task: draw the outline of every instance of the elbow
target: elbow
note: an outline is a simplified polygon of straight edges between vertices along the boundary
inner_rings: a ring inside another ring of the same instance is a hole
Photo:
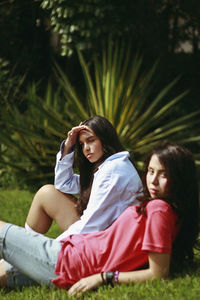
[[[67,185],[65,181],[64,182],[63,178],[57,177],[55,175],[54,182],[54,186],[56,189],[64,192],[64,189],[66,189]]]
[[[59,190],[60,186],[55,179],[54,183],[54,187]]]
[[[159,270],[153,271],[152,272],[152,278],[156,280],[161,279],[167,279],[169,275],[169,269],[168,267],[164,267]]]
[[[149,262],[151,274],[153,279],[163,279],[167,278],[169,274],[170,260],[170,254],[168,253],[150,253],[149,256]]]
[[[60,190],[61,188],[61,186],[55,181],[54,180],[54,185],[55,189]]]
[[[59,183],[59,182],[54,181],[54,185],[55,189],[61,192],[66,193],[67,193],[66,185],[65,187],[64,185]]]

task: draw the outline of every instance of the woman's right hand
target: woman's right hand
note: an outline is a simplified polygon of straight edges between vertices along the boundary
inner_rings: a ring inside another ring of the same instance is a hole
[[[84,129],[87,129],[87,126],[83,125],[78,125],[80,126],[73,127],[68,133],[68,135],[64,145],[64,149],[63,152],[62,157],[71,152],[73,147],[76,143],[77,138],[80,131]]]
[[[96,274],[83,278],[74,284],[68,291],[68,292],[70,296],[75,296],[80,297],[82,294],[83,293],[89,290],[95,289],[96,288],[101,285],[102,285],[102,280],[100,272],[99,274]]]

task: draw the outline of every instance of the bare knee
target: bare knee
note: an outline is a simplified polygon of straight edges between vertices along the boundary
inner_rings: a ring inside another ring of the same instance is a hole
[[[26,222],[30,228],[38,232],[42,233],[46,233],[51,225],[52,221],[51,217],[46,213],[46,206],[52,197],[53,192],[55,188],[54,187],[53,185],[49,184],[42,186],[37,192],[34,197],[27,217]]]
[[[6,222],[0,221],[0,231],[1,231],[5,223]]]
[[[55,194],[55,189],[54,185],[49,184],[45,184],[47,185],[42,186],[36,193],[33,199],[34,204],[35,203],[39,203],[37,204],[42,205],[43,202],[47,199],[53,196],[52,195],[54,192]]]
[[[34,198],[37,197],[44,196],[50,194],[55,191],[55,189],[54,185],[50,184],[47,184],[43,186],[36,192],[38,193],[36,193]]]
[[[37,191],[37,192],[34,197],[35,198],[37,199],[46,197],[47,198],[51,196],[51,197],[53,196],[54,197],[58,196],[58,197],[62,195],[66,195],[66,196],[69,194],[65,194],[58,190],[57,190],[53,184],[47,184],[43,186]],[[72,197],[72,195],[69,195],[69,197]]]

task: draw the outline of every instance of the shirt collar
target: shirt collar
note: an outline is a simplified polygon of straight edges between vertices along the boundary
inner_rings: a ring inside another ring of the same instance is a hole
[[[122,152],[118,152],[108,157],[98,168],[99,170],[106,162],[111,161],[117,159],[127,159],[131,156],[130,155],[128,151],[120,151]]]

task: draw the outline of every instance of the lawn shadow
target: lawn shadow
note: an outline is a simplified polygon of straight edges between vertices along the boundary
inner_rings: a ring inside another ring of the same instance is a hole
[[[196,250],[193,260],[187,260],[180,264],[173,264],[171,265],[170,274],[170,278],[176,278],[181,276],[190,275],[188,276],[200,275],[200,250]]]

